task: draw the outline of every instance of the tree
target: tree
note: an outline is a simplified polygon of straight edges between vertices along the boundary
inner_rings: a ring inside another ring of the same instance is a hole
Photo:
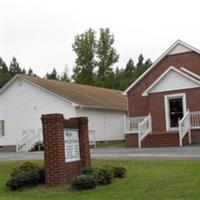
[[[0,56],[0,69],[3,73],[7,73],[8,72],[8,68],[6,64]]]
[[[33,71],[30,67],[28,70],[28,75],[33,76]]]
[[[24,71],[20,68],[19,63],[18,63],[16,58],[14,57],[13,57],[11,62],[10,65],[9,69],[11,76],[13,76],[17,74],[25,73],[25,71]]]
[[[59,80],[59,76],[55,68],[54,67],[51,73],[46,73],[46,78],[49,79],[55,80]]]
[[[61,80],[65,82],[70,82],[70,78],[68,76],[66,72],[64,72],[61,76]]]
[[[150,59],[147,59],[144,63],[144,58],[142,54],[140,54],[138,58],[138,61],[136,65],[136,69],[134,75],[134,80],[136,80],[140,75],[146,71],[146,69],[148,69],[152,63]]]
[[[11,79],[11,74],[9,72],[8,68],[6,64],[0,56],[0,88],[5,84]]]
[[[99,39],[97,43],[97,50],[96,52],[98,60],[97,63],[98,70],[97,73],[97,85],[107,87],[107,84],[106,86],[107,81],[106,80],[113,74],[113,70],[112,66],[118,61],[119,57],[119,56],[116,51],[117,50],[113,47],[114,41],[114,35],[110,33],[110,31],[108,28],[104,29],[101,28],[100,30],[100,34]]]
[[[89,85],[94,85],[94,77],[95,79],[94,73],[96,65],[95,57],[96,45],[95,31],[91,29],[80,35],[77,35],[75,38],[74,44],[72,46],[73,50],[76,54],[77,57],[75,62],[76,64],[73,70],[73,75],[72,77],[76,83],[88,84]]]
[[[132,77],[134,72],[135,72],[136,69],[134,65],[134,61],[130,58],[126,65],[124,72],[125,73],[125,77],[130,78]]]

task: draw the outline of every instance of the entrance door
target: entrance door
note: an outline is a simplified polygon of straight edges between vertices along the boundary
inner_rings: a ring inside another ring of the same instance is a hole
[[[178,95],[169,95],[165,96],[166,118],[167,131],[170,131],[177,130],[178,127],[178,123],[179,119],[182,119],[186,110],[185,97],[185,95],[184,94],[180,94]]]

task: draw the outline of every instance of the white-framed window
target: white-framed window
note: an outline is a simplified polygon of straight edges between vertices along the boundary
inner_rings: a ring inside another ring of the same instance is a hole
[[[64,129],[64,133],[65,149],[65,161],[67,162],[80,160],[80,149],[78,129]]]
[[[5,136],[5,121],[4,120],[0,120],[0,136]]]
[[[178,130],[178,123],[179,119],[182,119],[186,111],[186,97],[185,93],[178,93],[180,94],[165,95],[164,97],[165,107],[165,111],[166,129],[168,131],[174,131]]]

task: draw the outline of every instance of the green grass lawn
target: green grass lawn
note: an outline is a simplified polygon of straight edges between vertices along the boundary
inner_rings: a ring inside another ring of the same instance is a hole
[[[172,161],[94,161],[93,165],[97,166],[102,165],[109,164],[127,167],[127,173],[126,178],[120,180],[110,185],[98,187],[95,189],[82,192],[70,191],[67,186],[54,188],[49,188],[43,185],[30,189],[26,189],[22,191],[12,192],[6,189],[5,184],[8,180],[11,169],[21,162],[0,162],[0,200],[28,200],[32,199],[36,200],[40,200],[44,199],[49,200],[111,200],[141,200],[150,199],[155,200],[166,199],[181,200],[183,199],[188,200],[192,199],[196,200],[200,199],[200,161],[190,160],[185,161],[181,160],[177,161]]]

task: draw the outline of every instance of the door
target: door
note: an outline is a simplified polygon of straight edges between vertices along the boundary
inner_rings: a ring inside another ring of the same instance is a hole
[[[170,131],[177,130],[178,126],[178,121],[183,118],[185,112],[186,112],[185,95],[181,94],[183,95],[169,95],[165,97],[166,111],[166,119],[167,131]]]
[[[169,102],[169,116],[170,124],[170,128],[173,128],[178,127],[178,120],[183,118],[183,102],[182,98],[175,98],[173,99],[169,99],[168,104]]]

